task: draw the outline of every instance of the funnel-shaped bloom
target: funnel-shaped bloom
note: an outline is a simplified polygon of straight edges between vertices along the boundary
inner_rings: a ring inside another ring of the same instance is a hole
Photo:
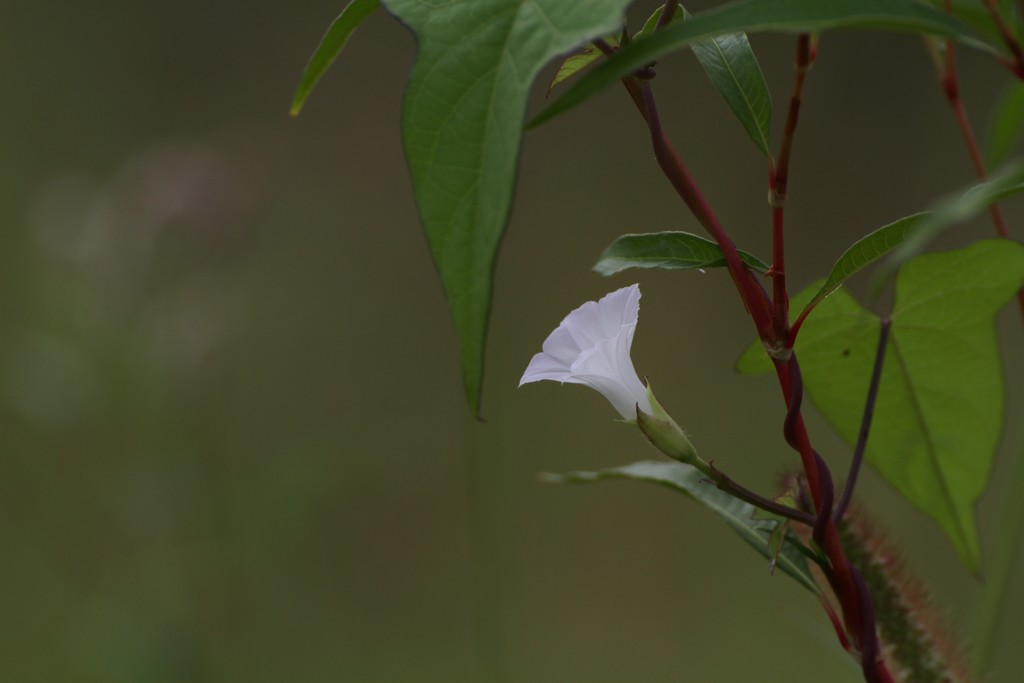
[[[625,420],[635,421],[637,406],[648,415],[652,412],[647,392],[634,369],[630,356],[630,350],[638,317],[640,293],[639,286],[635,284],[611,293],[596,302],[587,302],[569,314],[543,343],[543,351],[533,357],[520,381],[520,385],[541,380],[551,380],[586,385],[598,391],[608,399]]]

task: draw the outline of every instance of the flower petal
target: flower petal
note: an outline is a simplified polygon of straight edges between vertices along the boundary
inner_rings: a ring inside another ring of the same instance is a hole
[[[567,369],[578,356],[581,350],[579,345],[570,333],[564,320],[547,338],[542,345],[543,352],[563,363]]]
[[[651,413],[650,402],[645,388],[634,368],[629,354],[638,317],[640,292],[637,284],[610,293],[596,302],[587,302],[570,313],[543,343],[543,351],[532,358],[520,381],[520,385],[544,379],[586,385],[602,393],[626,421],[635,419],[637,406],[645,412]]]
[[[606,295],[596,302],[588,302],[571,312],[562,323],[567,329],[580,349],[592,346],[602,340],[614,337],[618,332],[620,327],[625,324],[635,324],[638,318],[640,293],[639,286],[635,284]]]
[[[584,384],[602,393],[626,420],[635,420],[637,404],[645,412],[650,413],[651,409],[646,389],[640,380],[629,357],[629,350],[634,330],[633,326],[623,326],[619,336],[605,340],[583,353],[571,369],[571,377],[563,381]]]
[[[568,366],[546,352],[542,352],[534,355],[520,380],[519,385],[544,380],[551,380],[565,382],[571,375]]]

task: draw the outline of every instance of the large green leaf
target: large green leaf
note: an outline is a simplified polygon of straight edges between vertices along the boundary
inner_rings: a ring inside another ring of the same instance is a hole
[[[311,58],[303,73],[292,103],[290,112],[292,116],[297,116],[316,84],[337,57],[353,32],[371,13],[379,7],[380,0],[352,0],[330,26]]]
[[[641,461],[626,466],[590,472],[574,472],[558,475],[544,474],[544,480],[554,483],[586,483],[615,478],[639,480],[657,483],[682,493],[712,510],[746,541],[765,557],[771,560],[775,558],[770,543],[771,533],[778,521],[754,518],[757,508],[722,491],[713,484],[697,469],[683,463],[668,461]],[[802,548],[799,540],[790,532],[774,564],[803,586],[818,595],[820,591],[809,569],[806,549]]]
[[[989,165],[994,166],[1006,159],[1024,132],[1024,83],[1015,81],[1008,86],[1002,95],[994,110],[987,138],[986,155],[986,160]]]
[[[995,313],[1012,297],[1024,279],[1024,246],[1008,240],[986,240],[960,250],[920,256],[906,263],[897,275],[891,334],[866,453],[867,460],[904,496],[937,521],[970,569],[980,568],[980,554],[972,507],[984,489],[1001,430],[1003,407],[1002,376],[994,326]],[[801,363],[808,392],[819,409],[848,443],[856,442],[879,334],[879,319],[841,289],[819,304],[800,331],[795,350]],[[742,372],[758,372],[772,368],[759,343],[749,348],[736,366]]]
[[[720,247],[708,239],[685,232],[670,231],[657,233],[623,235],[616,239],[602,254],[593,269],[603,275],[608,276],[629,268],[655,268],[675,270],[720,267],[727,265]],[[740,255],[742,261],[755,271],[765,273],[769,266],[756,257],[741,250]]]
[[[403,113],[404,143],[421,220],[456,325],[466,393],[473,410],[478,410],[483,366],[483,350],[491,299],[493,267],[511,205],[527,95],[538,71],[550,60],[620,26],[627,0],[589,0],[583,3],[558,0],[385,0],[383,4],[417,35],[418,53],[406,90]]]
[[[905,31],[946,36],[988,51],[996,50],[979,40],[965,25],[936,9],[915,0],[740,0],[735,2],[694,15],[692,19],[666,28],[625,47],[611,59],[590,71],[530,123],[535,126],[567,110],[640,68],[666,54],[693,44],[698,41],[729,33],[775,31],[817,32],[841,28],[864,28]]]
[[[717,36],[711,39],[694,42],[692,46],[693,51],[706,73],[757,147],[768,159],[772,156],[770,138],[771,130],[772,104],[770,94],[759,65],[746,35],[741,32]]]

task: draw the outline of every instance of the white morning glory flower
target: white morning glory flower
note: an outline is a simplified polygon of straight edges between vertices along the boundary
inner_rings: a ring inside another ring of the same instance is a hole
[[[606,295],[597,302],[590,301],[571,312],[543,343],[543,351],[532,358],[518,385],[543,380],[550,380],[587,385],[606,397],[625,420],[635,421],[637,406],[645,413],[652,414],[652,409],[647,390],[638,377],[630,357],[630,350],[638,318],[640,293],[639,286],[635,284]]]

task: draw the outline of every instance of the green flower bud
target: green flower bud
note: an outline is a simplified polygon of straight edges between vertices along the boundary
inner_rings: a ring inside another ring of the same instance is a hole
[[[654,395],[649,382],[646,389],[652,412],[649,414],[637,408],[637,423],[643,433],[656,448],[668,457],[687,464],[695,465],[699,459],[696,450],[685,433],[657,400]]]

